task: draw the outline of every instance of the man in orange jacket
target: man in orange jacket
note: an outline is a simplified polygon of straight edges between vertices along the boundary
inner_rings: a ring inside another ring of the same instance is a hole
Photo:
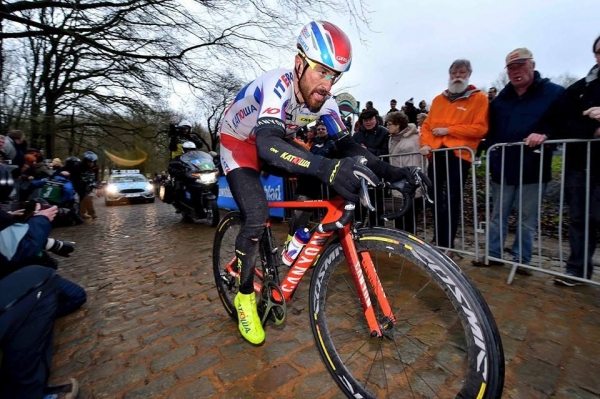
[[[435,241],[437,246],[453,249],[453,242],[457,231],[464,184],[469,167],[472,161],[471,153],[464,146],[475,151],[482,138],[486,135],[488,128],[488,100],[485,94],[469,83],[472,70],[470,62],[464,59],[453,61],[449,69],[448,89],[433,99],[428,116],[423,123],[421,131],[421,153],[432,158],[429,163],[429,173],[435,187],[434,191],[436,208],[435,214],[436,236]],[[463,147],[459,149],[430,152],[434,150]]]

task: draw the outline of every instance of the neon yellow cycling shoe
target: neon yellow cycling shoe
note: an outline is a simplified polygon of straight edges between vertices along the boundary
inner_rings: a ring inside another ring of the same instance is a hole
[[[265,333],[258,314],[255,296],[255,293],[245,294],[238,292],[234,300],[234,304],[236,308],[238,317],[238,325],[241,335],[249,342],[255,345],[259,345],[263,343],[265,339]]]

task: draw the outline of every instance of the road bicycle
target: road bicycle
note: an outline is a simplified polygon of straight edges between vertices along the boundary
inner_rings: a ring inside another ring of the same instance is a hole
[[[401,231],[379,227],[363,227],[353,222],[354,204],[336,198],[329,200],[269,202],[270,207],[279,208],[308,209],[323,208],[326,212],[319,224],[311,230],[311,237],[290,268],[283,266],[269,222],[260,241],[254,284],[259,310],[263,323],[282,324],[286,317],[286,303],[290,303],[301,280],[313,266],[309,292],[309,310],[311,329],[322,360],[344,395],[354,398],[404,397],[413,398],[501,398],[504,380],[504,358],[501,340],[495,321],[481,294],[452,260],[419,238]],[[237,315],[233,302],[239,286],[239,276],[234,249],[234,244],[242,222],[239,212],[230,212],[220,221],[215,235],[213,251],[213,271],[219,296],[228,314],[237,322]],[[404,187],[392,186],[402,192],[408,205],[416,186],[404,183]],[[360,201],[371,209],[364,181]],[[409,208],[405,206],[397,216]]]

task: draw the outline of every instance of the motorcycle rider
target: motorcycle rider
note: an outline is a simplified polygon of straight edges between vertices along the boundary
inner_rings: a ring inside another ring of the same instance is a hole
[[[185,165],[181,160],[181,156],[191,151],[196,151],[197,149],[196,144],[191,141],[185,141],[181,146],[182,154],[178,155],[169,162],[168,169],[169,174],[174,178],[175,183],[174,192],[176,201],[184,201],[186,193],[186,182],[191,182],[195,179],[187,175],[187,169]],[[192,200],[195,196],[194,190],[189,190]],[[191,202],[195,204],[195,201]]]
[[[264,343],[265,335],[257,310],[253,284],[255,260],[258,252],[258,242],[263,233],[268,216],[267,200],[259,178],[264,165],[289,173],[309,175],[326,183],[347,200],[357,202],[361,176],[375,184],[380,176],[392,182],[408,178],[412,184],[412,169],[397,168],[383,162],[353,141],[340,116],[339,109],[330,92],[343,73],[349,70],[352,59],[351,43],[344,32],[332,23],[321,21],[312,21],[303,28],[297,40],[298,53],[295,57],[294,70],[280,69],[267,72],[243,88],[226,110],[220,129],[222,165],[233,196],[240,210],[243,224],[235,243],[238,266],[241,270],[239,291],[234,300],[241,335],[252,344]],[[330,159],[311,153],[292,142],[296,130],[320,118],[323,121],[340,154],[346,158]],[[367,166],[358,163],[354,156],[367,158]]]
[[[192,129],[192,125],[189,121],[185,120],[176,125],[171,125],[169,134],[171,138],[169,146],[169,150],[171,151],[171,160],[185,153],[185,149],[183,148],[183,144],[191,141]]]

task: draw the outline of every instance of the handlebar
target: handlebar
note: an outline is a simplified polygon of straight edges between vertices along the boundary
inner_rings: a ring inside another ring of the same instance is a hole
[[[420,188],[424,197],[428,203],[433,204],[433,201],[429,193],[429,183],[424,181],[420,174],[421,168],[416,167],[412,172],[412,178],[415,183],[414,185],[406,180],[402,180],[392,183],[386,182],[385,185],[390,188],[401,192],[404,199],[403,207],[397,212],[384,213],[380,218],[387,221],[401,217],[409,211],[413,202],[416,190]]]
[[[399,212],[386,213],[380,217],[386,221],[391,220],[403,216],[410,208],[412,204],[416,190],[420,187],[423,195],[428,203],[434,203],[429,194],[429,184],[422,179],[420,174],[421,168],[413,168],[411,177],[415,184],[413,184],[406,180],[402,180],[394,182],[384,182],[379,185],[380,188],[389,188],[400,191],[403,195],[404,199],[404,203],[402,208]],[[322,233],[340,229],[351,221],[356,207],[353,202],[347,201],[344,206],[344,211],[341,217],[337,221],[318,225],[316,230]],[[371,204],[368,192],[368,187],[366,179],[361,178],[361,187],[359,195],[360,203],[372,211],[376,208]]]

